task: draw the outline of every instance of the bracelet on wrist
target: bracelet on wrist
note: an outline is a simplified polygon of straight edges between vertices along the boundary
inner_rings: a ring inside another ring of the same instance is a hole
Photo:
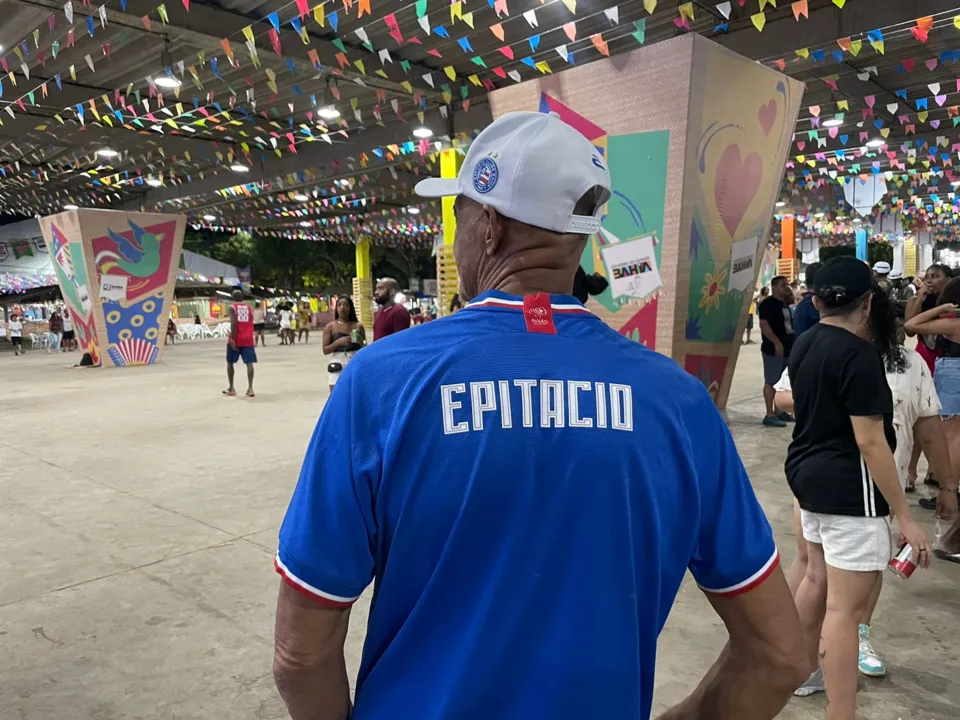
[[[941,487],[939,491],[940,492],[957,492],[959,488],[955,487],[950,488],[948,487]]]

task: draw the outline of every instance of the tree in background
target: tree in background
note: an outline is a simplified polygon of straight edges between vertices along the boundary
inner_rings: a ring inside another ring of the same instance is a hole
[[[310,289],[339,294],[350,290],[355,272],[355,245],[347,243],[333,243],[268,237],[242,232],[232,235],[204,230],[196,231],[188,230],[184,240],[184,249],[204,255],[236,267],[251,267],[255,284],[292,289]],[[435,277],[435,263],[429,249],[373,247],[371,251],[371,266],[375,277],[392,276],[404,287],[408,286],[410,277]]]

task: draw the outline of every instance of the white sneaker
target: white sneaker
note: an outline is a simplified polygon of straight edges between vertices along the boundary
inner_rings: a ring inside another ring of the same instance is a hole
[[[825,691],[825,685],[823,675],[822,668],[818,667],[802,685],[794,691],[794,695],[800,697],[805,697]]]
[[[870,632],[870,627],[861,623],[859,626],[859,653],[858,668],[861,674],[870,677],[884,677],[886,673],[886,667],[885,663],[878,655],[872,647],[869,636]]]

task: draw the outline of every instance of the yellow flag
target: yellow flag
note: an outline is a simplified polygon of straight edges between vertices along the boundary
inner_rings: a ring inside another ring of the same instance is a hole
[[[803,48],[801,49],[795,50],[795,54],[800,57],[804,59],[809,58],[809,48]]]
[[[645,9],[649,14],[653,14],[656,8],[657,4],[657,0],[644,0],[643,4]]]
[[[960,29],[960,15],[954,17],[954,24],[957,29]]]
[[[407,92],[411,94],[413,93],[412,84],[408,81],[402,81],[400,84]]]
[[[481,81],[480,80],[476,74],[475,74],[468,76],[468,80],[473,84],[477,86],[481,85]]]
[[[447,66],[443,68],[445,73],[451,81],[456,79],[456,75],[455,70],[452,66]]]
[[[470,13],[466,13],[462,15],[462,21],[468,25],[472,29],[474,29],[474,21],[473,14],[471,11]]]
[[[374,73],[386,79],[389,79],[389,77],[385,71],[382,68],[377,70]]]
[[[678,6],[677,10],[678,10],[680,17],[692,21],[694,20],[694,10],[692,2],[688,2]]]
[[[453,24],[456,19],[462,19],[462,2],[459,0],[450,5],[450,12],[451,24]]]
[[[254,34],[253,30],[251,26],[246,26],[242,31],[244,36],[248,42],[254,42]]]
[[[553,73],[546,61],[536,62],[536,68],[543,74]]]
[[[365,71],[364,64],[362,60],[358,59],[354,63],[361,73],[365,75]]]
[[[751,15],[751,21],[758,31],[762,32],[766,22],[765,14],[763,12],[759,12]]]
[[[762,11],[765,7],[768,4],[775,8],[776,4],[775,0],[760,0],[759,9]]]
[[[890,129],[888,128],[880,128],[880,133],[882,137],[886,138],[888,137],[890,133]]]
[[[164,3],[157,7],[157,11],[160,18],[163,24],[168,24],[169,20],[167,10]]]
[[[322,4],[314,8],[313,15],[315,20],[321,27],[325,27],[325,14],[324,5]]]
[[[849,109],[847,100],[839,100],[838,103],[838,109],[843,110],[847,110]]]
[[[844,7],[846,0],[833,0],[833,2],[837,7],[842,9]]]
[[[917,113],[917,115],[918,119],[921,123],[926,121],[928,117],[928,111],[921,111]]]
[[[853,40],[850,44],[850,51],[852,55],[857,56],[862,48],[863,40]]]
[[[881,40],[882,41],[871,41],[871,45],[877,52],[881,54],[885,54],[885,42]]]

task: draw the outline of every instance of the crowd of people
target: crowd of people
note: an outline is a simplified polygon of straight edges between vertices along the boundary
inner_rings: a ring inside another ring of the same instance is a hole
[[[77,349],[77,344],[71,316],[68,308],[57,306],[49,313],[46,330],[41,332],[44,340],[42,344],[46,352],[51,353],[69,352]],[[13,348],[15,356],[21,356],[25,354],[26,349],[23,341],[26,330],[26,320],[22,311],[15,308],[11,313],[5,325],[6,335]]]
[[[960,475],[960,319],[956,318],[960,296],[960,281],[945,264],[930,265],[918,287],[911,278],[893,277],[888,263],[880,262],[872,268],[850,256],[808,266],[800,293],[783,277],[775,277],[757,310],[763,341],[765,426],[795,425],[784,468],[795,499],[797,559],[787,576],[807,639],[807,657],[816,669],[795,694],[804,696],[828,690],[832,717],[854,717],[858,672],[869,677],[884,677],[887,665],[872,645],[871,624],[891,554],[890,518],[897,519],[901,545],[919,566],[927,566],[933,556],[960,563],[960,519],[957,515],[957,479]],[[906,493],[915,492],[918,459],[922,451],[932,469],[925,483],[937,486],[937,498],[922,498],[919,507],[935,511],[937,520],[955,520],[935,547],[914,521]],[[916,349],[904,346],[906,337],[917,337]]]

